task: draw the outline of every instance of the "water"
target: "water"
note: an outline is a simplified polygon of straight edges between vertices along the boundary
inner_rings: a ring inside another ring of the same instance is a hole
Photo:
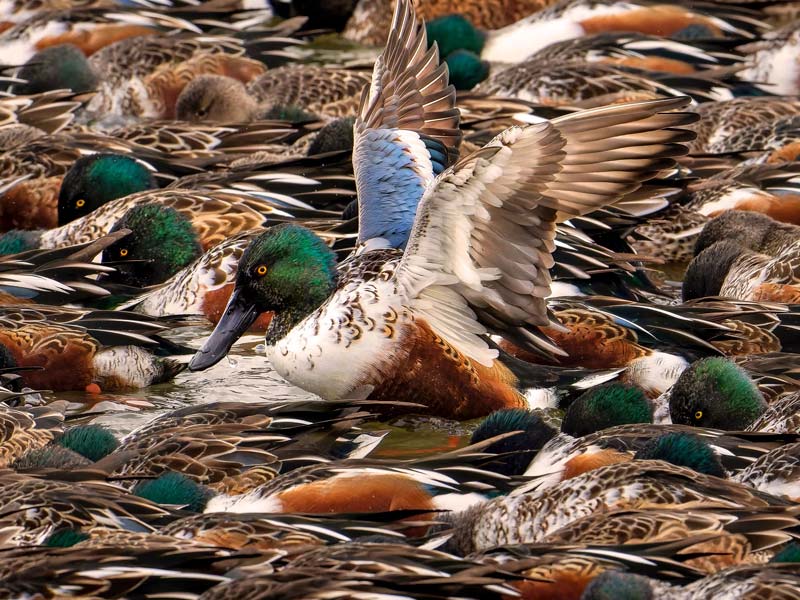
[[[235,344],[227,358],[208,370],[201,372],[184,371],[171,382],[132,392],[91,395],[80,392],[45,394],[48,399],[70,401],[70,415],[83,415],[87,420],[104,425],[120,437],[159,415],[181,407],[220,401],[254,402],[296,400],[319,400],[318,397],[288,383],[271,368],[263,353],[263,335],[247,335]],[[465,445],[477,422],[461,423],[444,419],[416,416],[404,416],[387,423],[368,423],[363,426],[368,430],[389,431],[374,456],[397,458],[412,458]],[[191,347],[199,347],[211,331],[210,327],[185,327],[170,333],[169,338]],[[177,357],[186,363],[192,356]]]

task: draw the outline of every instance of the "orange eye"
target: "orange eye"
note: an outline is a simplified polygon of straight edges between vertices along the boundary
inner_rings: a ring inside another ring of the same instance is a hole
[[[703,412],[699,410],[695,412],[694,416],[695,420],[700,420],[703,416]]]
[[[267,271],[267,267],[264,265],[259,265],[256,269],[256,271],[257,275],[262,276],[266,275]]]
[[[83,199],[78,199],[75,204],[77,208],[82,208],[85,204],[85,200]]]
[[[123,257],[127,256],[128,254],[128,250],[126,249],[121,249],[120,252],[120,256]]]

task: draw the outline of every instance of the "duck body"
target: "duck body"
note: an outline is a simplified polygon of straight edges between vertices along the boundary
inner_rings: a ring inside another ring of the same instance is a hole
[[[424,399],[432,414],[460,419],[471,419],[501,408],[525,406],[525,399],[511,386],[514,376],[500,364],[488,368],[468,359],[439,336],[405,304],[394,275],[402,253],[396,250],[375,250],[360,255],[341,265],[338,288],[329,300],[280,338],[280,318],[267,333],[267,357],[277,372],[296,385],[332,401],[367,393],[374,399],[409,401]],[[343,369],[338,356],[346,356],[347,369]]]

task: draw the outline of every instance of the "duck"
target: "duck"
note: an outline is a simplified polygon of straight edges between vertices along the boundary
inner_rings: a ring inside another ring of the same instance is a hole
[[[522,409],[501,410],[489,415],[472,433],[471,443],[497,438],[486,446],[486,451],[500,455],[501,459],[490,464],[498,472],[511,477],[526,476],[530,491],[541,491],[603,466],[648,458],[662,460],[710,475],[725,477],[750,465],[755,461],[786,443],[794,443],[793,431],[786,435],[773,435],[755,430],[733,431],[681,424],[650,423],[647,419],[647,403],[642,401],[623,404],[612,411],[614,423],[602,409],[621,396],[619,391],[610,392],[600,386],[593,393],[594,402],[581,408],[591,425],[584,429],[588,432],[578,437],[572,434],[578,433],[571,424],[561,425],[560,432],[542,418],[542,412]]]
[[[798,497],[797,490],[800,479],[800,471],[798,467],[800,456],[800,442],[785,444],[760,457],[750,465],[735,474],[733,478],[737,481],[769,494],[786,497],[796,502]]]
[[[125,293],[122,286],[98,284],[97,278],[115,269],[92,262],[98,254],[118,240],[127,236],[128,232],[123,230],[115,232],[96,241],[55,250],[35,250],[0,256],[0,305],[6,306],[15,305],[81,303],[109,296],[114,293]],[[12,250],[13,237],[3,239],[7,250]],[[19,239],[20,243],[24,244],[24,239]]]
[[[717,296],[737,300],[797,304],[800,297],[800,287],[792,267],[792,259],[796,252],[796,247],[790,247],[780,254],[774,257],[750,250],[733,240],[723,240],[711,244],[694,257],[687,268],[682,287],[682,297],[684,301],[705,297]]]
[[[800,238],[800,226],[793,223],[782,222],[759,212],[744,210],[736,210],[723,213],[707,222],[701,231],[695,243],[694,254],[698,254],[719,241],[732,241],[747,249],[772,257],[777,257],[792,249]]]
[[[205,547],[156,535],[138,533],[90,545],[84,542],[64,547],[56,545],[39,547],[8,548],[2,551],[4,566],[0,593],[8,597],[43,597],[55,595],[68,588],[73,596],[119,598],[132,589],[147,595],[162,593],[178,596],[190,588],[196,594],[230,581],[219,564],[231,559],[231,552],[222,549]],[[80,541],[82,536],[66,530],[53,541]]]
[[[247,86],[235,79],[220,75],[205,75],[194,78],[182,91],[176,102],[176,115],[178,119],[191,122],[245,122],[270,116],[280,107],[292,106],[311,115],[333,118],[355,116],[361,91],[369,82],[369,73],[358,70],[307,65],[290,65],[272,69],[250,81]]]
[[[371,458],[321,462],[293,469],[245,493],[223,493],[211,499],[205,508],[205,512],[248,513],[262,512],[271,513],[346,514],[379,513],[391,511],[414,511],[408,533],[423,533],[428,529],[415,521],[426,522],[436,519],[432,511],[465,507],[484,500],[487,495],[506,493],[517,485],[516,481],[495,471],[491,467],[497,457],[482,451],[496,440],[490,439],[469,446],[419,459],[405,460]],[[358,481],[358,492],[353,491],[354,481]]]
[[[185,368],[184,364],[157,354],[167,355],[185,353],[186,349],[158,336],[170,325],[139,315],[120,312],[88,311],[39,305],[0,307],[0,341],[14,361],[16,367],[43,367],[43,370],[27,370],[21,373],[21,379],[27,387],[57,391],[74,390],[98,393],[103,390],[131,390],[170,380]]]
[[[445,170],[446,156],[435,137],[428,143],[421,141],[435,135],[449,135],[457,121],[438,131],[427,124],[426,112],[419,113],[413,126],[423,133],[403,134],[403,143],[412,144],[420,166],[408,164],[391,178],[412,194],[412,200],[398,211],[395,184],[390,191],[378,178],[385,168],[373,157],[362,159],[363,152],[390,151],[400,123],[386,101],[401,79],[425,72],[419,83],[440,105],[453,106],[454,89],[445,87],[445,67],[430,68],[437,63],[435,46],[426,52],[425,28],[414,20],[412,7],[402,2],[395,14],[395,27],[372,80],[381,82],[381,87],[365,93],[357,122],[354,164],[359,195],[359,252],[337,272],[332,256],[314,235],[289,224],[269,230],[251,243],[240,262],[237,284],[222,320],[189,365],[191,370],[202,370],[219,361],[260,312],[283,305],[290,309],[276,312],[267,332],[267,355],[278,374],[323,397],[333,399],[359,391],[373,398],[425,397],[431,413],[464,419],[489,413],[492,409],[525,405],[523,396],[509,384],[510,374],[494,375],[496,353],[479,337],[484,327],[468,312],[469,322],[458,323],[468,300],[489,292],[482,269],[499,259],[499,249],[473,260],[470,267],[456,266],[456,257],[481,238],[494,245],[503,243],[496,233],[476,227],[485,211],[497,211],[491,225],[518,228],[511,224],[548,197],[541,196],[489,209],[485,193],[518,196],[514,191],[492,191],[492,183],[518,158],[527,138],[538,139],[544,127],[569,143],[571,126],[584,133],[592,120],[618,119],[640,144],[664,134],[654,132],[668,123],[677,126],[689,116],[661,111],[686,106],[687,99],[675,99],[598,109],[533,127],[509,130],[476,153]],[[625,174],[625,182],[608,184],[606,193],[556,201],[545,211],[551,225],[532,224],[524,239],[536,239],[546,254],[526,268],[540,278],[542,286],[530,286],[521,296],[516,284],[492,284],[495,307],[495,324],[523,321],[546,325],[544,296],[548,293],[551,239],[557,210],[579,215],[616,199],[619,194],[637,188],[652,172],[636,170]],[[452,246],[439,231],[455,197],[462,201],[474,196],[477,212],[465,216],[463,242]],[[347,373],[327,362],[324,348],[332,343],[358,353]],[[441,374],[426,384],[408,373],[384,373],[391,365],[424,362],[429,373]],[[656,152],[679,155],[682,131],[664,128],[668,139]],[[351,327],[343,329],[327,316],[353,310],[356,299],[360,306]],[[389,224],[380,207],[385,206],[391,192],[396,220]],[[361,299],[366,292],[375,299],[374,309],[365,314]],[[304,264],[303,273],[280,264],[285,255],[295,264]],[[461,382],[455,387],[442,376],[446,371]],[[611,127],[603,130],[598,141],[617,134]],[[465,191],[473,185],[486,192],[473,196]],[[394,356],[385,365],[374,362],[379,357]],[[432,181],[423,197],[421,181]],[[435,355],[441,367],[428,370]],[[465,387],[467,372],[473,383]],[[307,354],[313,339],[314,355]],[[437,246],[436,259],[428,253]]]
[[[119,439],[105,427],[95,424],[77,425],[67,429],[50,444],[51,448],[61,447],[81,455],[93,465],[109,465],[107,476],[123,479],[122,486],[136,494],[156,501],[152,494],[158,493],[161,498],[190,493],[198,503],[195,510],[200,511],[212,496],[222,493],[232,495],[245,493],[296,467],[337,458],[367,456],[380,442],[383,435],[364,432],[356,425],[375,417],[369,403],[315,403],[290,401],[253,403],[218,402],[178,409],[160,415]],[[28,472],[37,473],[49,467],[47,455],[36,462],[29,460]],[[161,504],[178,505],[184,502],[161,500]]]
[[[548,45],[603,32],[628,32],[691,40],[693,38],[726,38],[753,39],[766,29],[758,13],[728,6],[723,9],[718,5],[662,5],[646,2],[633,3],[601,2],[587,2],[583,0],[559,0],[540,10],[501,28],[483,32],[475,29],[478,25],[463,19],[471,28],[470,33],[465,33],[465,25],[451,16],[451,24],[440,26],[436,40],[444,45],[443,38],[449,38],[449,43],[460,48],[459,37],[470,43],[469,49],[479,54],[481,58],[492,63],[514,64],[524,61]]]
[[[791,227],[783,228],[781,224],[796,225],[797,197],[793,190],[796,176],[793,163],[743,165],[726,169],[686,188],[686,197],[660,214],[655,215],[635,228],[637,239],[631,243],[636,251],[649,256],[655,256],[670,262],[688,263],[695,254],[707,246],[709,242],[698,242],[701,236],[707,240],[717,240],[735,236],[742,240],[749,237],[748,230],[753,227],[753,242],[758,234],[768,236],[764,230],[768,222],[781,230],[792,231]],[[759,213],[765,219],[748,213]],[[755,250],[759,247],[748,246]]]
[[[796,124],[792,121],[798,112],[798,104],[793,98],[768,97],[746,97],[700,104],[696,109],[701,118],[691,127],[698,135],[689,145],[691,154],[761,153],[761,160],[784,162],[793,160],[793,146],[791,140],[784,141],[780,134],[781,127],[788,125],[790,130],[794,130]]]
[[[502,565],[489,565],[441,551],[404,545],[385,541],[359,541],[350,542],[317,548],[288,560],[286,566],[275,574],[264,573],[218,585],[204,594],[204,600],[219,600],[232,597],[250,597],[267,592],[288,600],[307,598],[316,594],[344,597],[355,597],[366,595],[375,597],[426,596],[433,599],[457,597],[471,600],[498,599],[517,593],[510,584],[524,578],[522,573],[529,560],[511,560]]]
[[[447,517],[447,521],[452,524],[452,535],[445,548],[463,554],[488,548],[496,545],[539,542],[552,533],[582,518],[601,512],[658,508],[684,510],[699,505],[705,508],[729,509],[788,508],[792,503],[781,498],[758,492],[743,484],[703,474],[659,460],[637,460],[604,465],[541,491],[528,491],[525,485],[515,489],[510,495],[489,500]]]
[[[175,518],[174,511],[128,493],[116,485],[99,481],[72,482],[53,478],[42,478],[18,473],[7,469],[0,472],[0,493],[6,505],[19,508],[3,516],[4,526],[13,528],[13,533],[4,541],[11,546],[31,546],[44,545],[50,537],[62,530],[84,531],[100,525],[116,529],[153,530]]]
[[[382,520],[369,520],[370,514],[341,516],[335,515],[297,515],[285,513],[242,513],[208,512],[178,518],[158,530],[158,534],[191,541],[202,545],[247,550],[271,550],[278,547],[288,558],[303,553],[315,547],[350,541],[355,541],[359,538],[379,535],[388,540],[396,540],[398,544],[405,543],[407,539],[394,523]]]
[[[198,233],[204,250],[240,231],[255,228],[267,223],[268,215],[287,219],[290,215],[269,201],[250,194],[221,192],[206,192],[180,188],[171,188],[135,193],[106,203],[95,209],[88,207],[88,199],[80,198],[73,203],[73,219],[51,230],[25,232],[23,249],[46,248],[56,248],[88,242],[107,234],[126,214],[133,207],[146,204],[157,204],[173,208],[190,219],[193,227]],[[20,242],[16,237],[16,247],[20,248]]]
[[[549,2],[545,0],[505,0],[488,3],[481,3],[447,0],[421,3],[415,7],[418,17],[430,22],[449,16],[454,17],[447,21],[448,28],[452,28],[451,39],[458,39],[460,44],[481,43],[483,35],[475,28],[495,29],[509,25],[545,7]],[[358,0],[342,32],[342,36],[350,41],[369,46],[379,46],[385,42],[389,33],[392,20],[392,3],[387,0]],[[448,56],[450,49],[442,46],[442,56]],[[439,42],[439,37],[431,32],[430,36]]]
[[[4,404],[0,404],[0,420],[3,424],[4,433],[0,448],[0,468],[6,469],[28,452],[44,447],[63,432],[65,416],[64,412],[65,406],[63,402],[56,401],[49,405],[40,407],[12,408]]]
[[[626,593],[627,597],[635,600],[651,598],[655,595],[669,600],[681,598],[701,598],[712,597],[746,599],[753,600],[775,594],[785,593],[789,597],[795,595],[800,584],[797,563],[779,563],[762,565],[747,565],[728,568],[684,586],[674,586],[637,575],[619,572],[607,572],[595,579],[585,591],[580,600],[598,600],[605,597],[616,597],[620,593]]]
[[[152,316],[174,316],[186,314],[203,315],[210,323],[215,324],[221,319],[234,288],[239,260],[251,241],[262,233],[264,229],[252,229],[230,236],[204,253],[191,263],[155,287],[119,304],[118,308]],[[248,328],[252,331],[266,332],[273,313],[268,311],[260,315]],[[185,249],[175,253],[167,252],[167,261],[162,257],[153,257],[159,263],[155,270],[171,269],[175,254],[182,255]],[[148,271],[131,262],[133,270],[142,271],[148,283],[155,280]],[[135,257],[136,253],[130,254],[131,250],[125,246],[116,250],[117,257],[124,250],[128,251],[127,256]],[[113,261],[111,255],[103,255],[103,261]],[[169,236],[170,245],[177,240],[175,236]],[[151,238],[149,232],[144,240]],[[152,246],[144,245],[146,249]]]
[[[668,401],[670,418],[672,423],[727,430],[745,430],[769,408],[763,395],[746,371],[732,361],[722,357],[709,357],[698,360],[684,370],[668,393]]]

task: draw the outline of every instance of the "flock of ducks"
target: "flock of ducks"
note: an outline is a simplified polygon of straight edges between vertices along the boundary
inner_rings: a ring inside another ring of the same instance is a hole
[[[0,7],[0,598],[386,599],[499,598],[602,600],[800,598],[800,146],[800,27],[794,3],[543,0],[363,0],[309,1],[12,0]],[[265,359],[282,378],[320,400],[221,401],[173,409],[121,437],[77,410],[60,392],[105,397],[195,375],[221,361],[248,331],[264,336]],[[383,423],[417,414],[437,422],[472,420],[469,437],[410,459],[394,457]],[[211,324],[199,347],[178,334]]]

